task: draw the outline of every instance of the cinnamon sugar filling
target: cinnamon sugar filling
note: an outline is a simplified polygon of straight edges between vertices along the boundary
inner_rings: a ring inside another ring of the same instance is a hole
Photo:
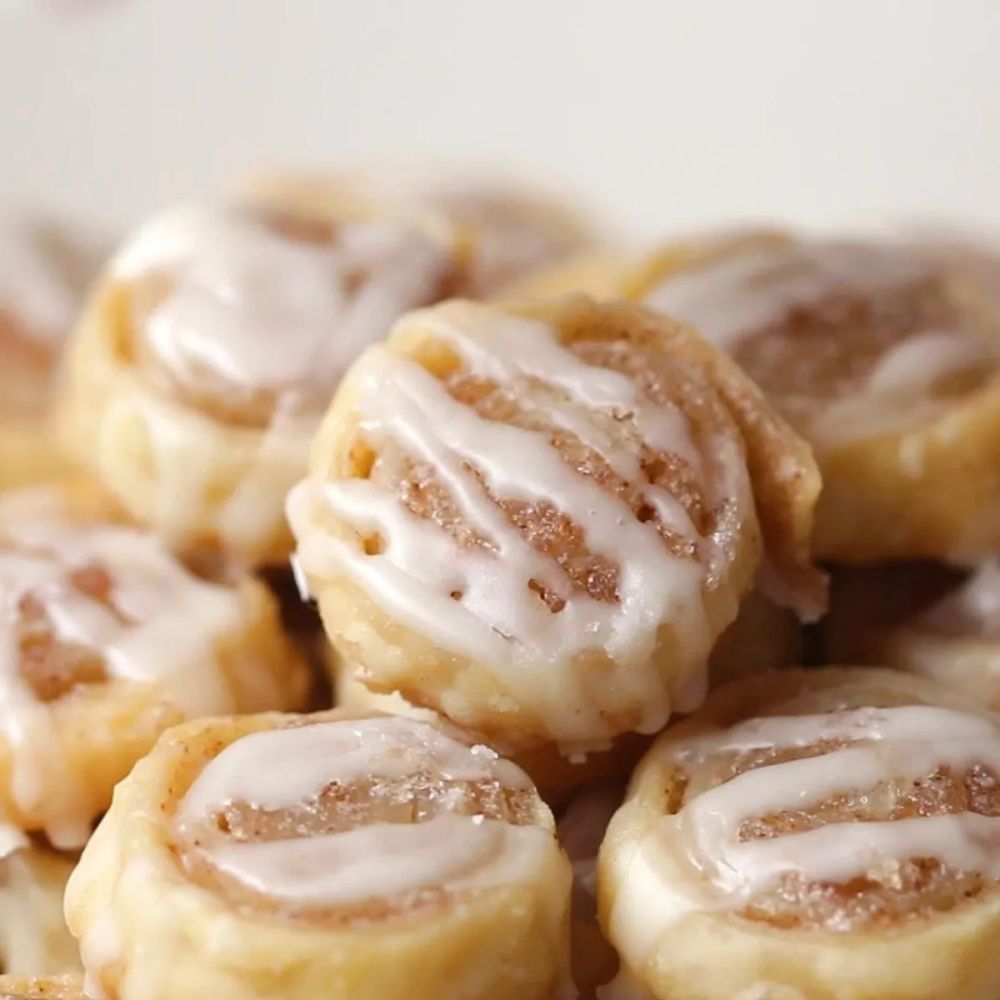
[[[982,336],[972,318],[951,295],[943,277],[928,277],[915,283],[863,295],[837,291],[813,305],[792,307],[779,321],[739,338],[733,346],[733,356],[766,391],[779,397],[789,396],[839,399],[860,391],[885,354],[913,336],[928,331],[950,332],[954,337]],[[933,380],[932,391],[945,397],[955,396],[974,390],[995,369],[995,363],[985,363]]]
[[[108,679],[107,667],[100,652],[77,643],[60,639],[57,635],[45,606],[30,593],[19,601],[19,616],[16,626],[16,639],[20,655],[19,665],[20,675],[41,702],[52,702],[68,694],[80,685],[105,683]],[[126,624],[127,620],[112,601],[113,582],[104,568],[95,564],[68,572],[69,582],[73,588],[86,597],[97,602]]]
[[[284,842],[294,852],[294,843],[314,837],[360,830],[375,824],[405,825],[426,823],[444,815],[477,818],[472,821],[497,820],[519,828],[535,825],[540,800],[532,787],[509,787],[499,780],[455,780],[442,777],[431,761],[427,766],[403,778],[385,779],[375,778],[347,783],[331,782],[315,796],[292,808],[268,809],[243,801],[228,802],[213,813],[209,821],[185,832],[183,840],[174,848],[190,878],[211,891],[220,891],[240,910],[335,926],[407,916],[418,911],[444,908],[460,896],[447,885],[428,885],[384,896],[375,896],[348,904],[308,905],[276,899],[215,867],[204,850],[224,844],[256,844]]]
[[[888,861],[842,884],[809,880],[796,873],[786,873],[776,886],[756,894],[739,912],[744,917],[783,928],[820,929],[842,931],[892,926],[904,921],[948,911],[970,899],[997,891],[998,885],[978,872],[957,870],[934,858],[916,858]],[[745,843],[813,830],[835,823],[863,823],[971,813],[986,817],[1000,817],[1000,776],[986,766],[976,765],[959,774],[944,766],[918,779],[888,781],[835,796],[814,807],[779,811],[745,820],[739,827],[738,842]],[[755,768],[818,756],[848,745],[841,742],[827,742],[808,747],[762,748],[744,752],[716,754],[679,774],[668,792],[668,811],[674,812],[701,793]]]
[[[676,500],[702,538],[714,534],[730,514],[728,497],[712,504],[699,473],[684,456],[654,449],[640,438],[629,414],[609,415],[584,409],[556,387],[530,377],[502,383],[464,372],[445,347],[424,347],[423,363],[442,381],[450,397],[468,407],[480,418],[544,435],[569,469],[625,502],[638,521],[652,523],[669,555],[697,562],[702,558],[696,545],[661,520],[660,514],[643,493],[649,485],[665,490]],[[588,549],[581,526],[546,499],[524,500],[496,495],[478,469],[466,461],[465,466],[519,534],[535,551],[555,561],[567,576],[567,593],[557,593],[535,580],[527,583],[554,614],[562,610],[570,593],[581,593],[601,602],[618,602],[620,568],[610,559]],[[495,553],[493,542],[468,522],[432,465],[408,454],[394,441],[356,445],[357,473],[394,492],[410,512],[441,527],[461,545]],[[646,347],[580,341],[567,348],[588,363],[627,375],[650,401],[680,406],[699,433],[737,432],[720,402],[695,388],[695,379],[681,362],[672,363]],[[642,480],[630,480],[619,474],[599,452],[551,418],[552,407],[565,408],[599,428],[616,445],[635,455]],[[371,551],[382,551],[376,543]]]

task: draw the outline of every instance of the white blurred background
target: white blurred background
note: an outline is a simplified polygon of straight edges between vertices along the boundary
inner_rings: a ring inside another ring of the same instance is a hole
[[[537,174],[603,206],[622,227],[645,237],[677,225],[748,216],[774,216],[822,225],[855,225],[920,215],[1000,228],[1000,3],[995,0],[684,0],[103,0],[0,0],[0,195],[93,217],[118,229],[164,201],[217,189],[234,175],[260,165],[317,166],[383,157],[444,157]]]

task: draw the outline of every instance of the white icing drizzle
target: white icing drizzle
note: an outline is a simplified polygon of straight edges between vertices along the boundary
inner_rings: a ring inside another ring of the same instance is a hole
[[[670,556],[653,524],[640,522],[622,500],[571,468],[545,434],[486,419],[451,397],[443,384],[418,364],[385,348],[372,348],[359,362],[354,374],[362,434],[376,448],[389,440],[434,469],[467,523],[489,544],[461,547],[440,526],[412,514],[392,492],[370,480],[306,480],[291,495],[287,512],[298,541],[299,564],[308,575],[322,579],[345,573],[360,583],[381,606],[444,648],[487,664],[511,691],[548,720],[556,740],[587,740],[604,731],[602,709],[565,669],[576,656],[603,652],[615,664],[613,686],[623,699],[646,707],[640,729],[652,731],[663,726],[678,692],[664,692],[664,681],[650,658],[661,623],[684,620],[678,631],[684,664],[702,664],[711,640],[702,615],[701,586],[725,561],[725,537],[701,538],[682,506],[664,489],[647,485],[643,494],[662,521],[699,552],[699,561]],[[740,444],[719,440],[705,459],[696,447],[686,417],[676,408],[651,404],[625,375],[584,363],[559,342],[552,327],[470,303],[451,303],[407,318],[456,351],[468,373],[516,388],[520,403],[578,438],[623,476],[641,482],[638,453],[641,443],[685,458],[699,474],[713,462],[707,481],[742,512],[753,508]],[[619,602],[601,602],[575,591],[559,566],[528,544],[490,496],[550,504],[580,526],[588,549],[620,566]],[[333,537],[315,524],[324,510],[335,514],[356,536]],[[566,601],[561,611],[553,614],[527,584],[537,581]],[[627,445],[607,433],[609,420],[635,425]],[[376,532],[386,541],[382,553],[365,554],[362,536]],[[681,668],[680,683],[691,679]]]
[[[855,393],[832,401],[809,417],[811,436],[833,441],[897,430],[940,411],[944,401],[930,392],[941,379],[1000,362],[1000,352],[983,338],[954,331],[930,330],[911,335],[886,351],[868,375],[862,387]],[[916,464],[919,476],[919,456],[909,456],[910,464]]]
[[[306,242],[287,237],[242,209],[186,207],[164,213],[145,225],[120,253],[113,264],[113,274],[128,281],[157,273],[169,279],[169,292],[146,318],[142,334],[156,357],[182,384],[198,387],[206,371],[238,390],[271,389],[299,396],[319,392],[321,407],[342,372],[363,347],[385,335],[394,320],[406,310],[429,300],[450,264],[446,251],[417,229],[389,220],[342,222],[330,242]],[[360,269],[369,277],[354,291],[348,283]]]
[[[207,583],[191,575],[151,537],[123,527],[73,525],[53,517],[4,518],[0,533],[0,728],[13,756],[11,783],[14,801],[25,810],[43,809],[50,818],[47,833],[58,846],[77,846],[85,840],[93,817],[80,799],[49,706],[39,700],[21,674],[16,630],[22,601],[29,596],[44,609],[56,640],[94,650],[102,659],[110,677],[157,684],[177,707],[189,715],[231,711],[234,706],[223,677],[214,667],[213,643],[239,622],[240,607],[236,593],[229,588]],[[106,571],[110,579],[112,609],[72,585],[71,574],[92,568]]]
[[[483,745],[468,746],[422,720],[388,716],[328,722],[256,732],[233,742],[204,769],[183,800],[174,825],[181,842],[200,852],[213,866],[251,888],[283,902],[315,906],[349,905],[440,885],[452,891],[484,888],[530,878],[541,852],[551,845],[551,835],[538,825],[515,826],[501,820],[449,811],[449,789],[442,788],[443,811],[419,823],[376,822],[333,834],[258,842],[200,837],[194,847],[195,832],[229,803],[244,802],[263,809],[278,810],[307,804],[333,783],[345,786],[364,781],[399,782],[425,771],[435,781],[495,782],[511,788],[530,788],[524,772]]]
[[[695,326],[704,337],[724,347],[781,319],[795,307],[812,307],[836,292],[870,293],[888,286],[916,280],[926,273],[926,264],[917,257],[887,246],[843,241],[795,242],[752,244],[670,275],[644,297],[647,304],[671,316]]]
[[[772,887],[785,873],[796,872],[809,880],[840,881],[865,870],[865,864],[881,846],[882,857],[933,856],[952,862],[968,850],[965,867],[983,871],[977,836],[984,817],[966,816],[935,817],[936,823],[917,822],[912,826],[867,823],[851,824],[844,830],[837,824],[790,836],[739,843],[739,828],[747,819],[791,808],[808,808],[855,788],[872,786],[894,778],[915,779],[933,772],[940,765],[963,771],[979,762],[1000,773],[1000,742],[994,733],[980,741],[948,738],[931,745],[914,739],[870,747],[852,747],[814,757],[750,770],[698,796],[677,818],[679,830],[692,838],[698,858],[710,859],[716,885],[747,898]],[[940,829],[950,829],[956,851],[942,854]],[[900,853],[896,855],[892,840],[893,830],[898,831]],[[1000,837],[1000,824],[992,821],[993,837]],[[921,835],[927,837],[921,853]]]
[[[809,830],[741,841],[740,827],[751,818],[818,806],[839,794],[870,788],[891,780],[917,780],[945,767],[960,775],[978,764],[1000,773],[1000,734],[990,718],[925,705],[887,708],[868,708],[816,716],[787,716],[755,719],[683,742],[673,749],[671,758],[681,764],[718,753],[741,753],[757,749],[806,747],[827,741],[848,744],[820,755],[752,768],[691,798],[675,815],[662,818],[636,845],[623,864],[612,921],[616,941],[628,941],[627,961],[637,968],[666,929],[692,912],[746,905],[755,895],[774,887],[787,874],[798,874],[806,880],[838,883],[909,859],[934,858],[956,871],[975,871],[990,879],[1000,878],[1000,819],[967,812],[884,821],[833,822]]]
[[[442,813],[420,824],[377,823],[335,834],[297,840],[217,845],[205,851],[213,866],[254,890],[292,904],[317,906],[352,905],[380,896],[388,897],[445,884],[454,892],[513,882],[526,866],[519,865],[518,851],[532,852],[538,849],[539,827],[516,827],[499,820]]]
[[[0,313],[9,313],[15,320],[24,324],[24,332],[45,342],[59,341],[71,327],[79,304],[80,290],[69,281],[42,237],[40,224],[29,219],[5,212],[0,219]]]
[[[286,494],[305,468],[309,442],[341,374],[363,347],[385,335],[398,315],[433,298],[452,263],[449,248],[412,224],[392,220],[342,221],[328,242],[306,242],[281,233],[243,208],[182,207],[153,218],[121,251],[111,266],[114,278],[138,284],[149,278],[164,283],[164,294],[145,316],[138,316],[138,334],[157,364],[177,382],[209,399],[238,402],[264,390],[274,398],[266,429],[234,428],[149,388],[148,380],[135,380],[111,398],[103,426],[112,429],[141,418],[154,457],[154,522],[161,533],[183,542],[191,534],[217,533],[224,549],[250,561],[269,556],[284,530],[283,507]],[[228,495],[219,499],[219,451],[232,452],[236,485]],[[96,452],[114,461],[119,442],[110,441]],[[352,286],[358,274],[366,276],[356,288]]]
[[[332,783],[346,785],[367,779],[400,780],[429,766],[443,781],[500,781],[509,788],[530,788],[530,781],[518,766],[501,758],[486,745],[467,746],[427,722],[394,716],[378,716],[257,732],[241,738],[224,749],[201,774],[189,790],[179,813],[181,824],[194,823],[200,817],[208,816],[218,804],[233,801],[248,802],[274,809],[289,808],[313,796]],[[279,760],[290,766],[277,766]]]
[[[903,340],[884,354],[867,378],[866,392],[871,395],[920,392],[928,390],[941,378],[951,373],[957,373],[988,360],[991,355],[985,343],[969,337],[957,336],[951,331],[928,330]]]
[[[733,348],[740,340],[778,322],[796,308],[816,307],[831,295],[846,292],[863,296],[915,281],[930,273],[927,259],[905,247],[842,241],[801,241],[752,245],[669,276],[645,297],[648,305],[695,326],[704,337],[725,348]],[[810,437],[837,440],[895,429],[936,411],[941,402],[928,398],[928,390],[944,376],[1000,363],[998,348],[972,332],[955,329],[918,330],[886,351],[859,388],[818,408],[814,399],[785,399],[789,410],[808,422]]]
[[[813,715],[793,715],[751,719],[722,730],[687,740],[677,746],[673,755],[678,761],[687,761],[713,753],[736,753],[773,747],[790,748],[805,747],[824,742],[919,740],[929,731],[943,738],[959,738],[970,734],[984,740],[996,735],[995,727],[989,720],[948,709],[915,705],[902,708],[862,708],[850,711]]]
[[[290,555],[289,564],[298,595],[300,599],[303,603],[307,603],[313,600],[306,575],[301,566],[296,554]]]
[[[743,844],[726,851],[724,865],[734,865],[739,875],[739,892],[748,899],[756,892],[771,888],[786,874],[798,874],[810,880],[842,882],[880,865],[910,858],[934,858],[956,870],[975,871],[992,880],[1000,877],[1000,823],[997,818],[971,814],[958,814],[850,824],[833,824],[805,832]]]
[[[638,437],[654,449],[676,454],[700,471],[703,462],[691,438],[687,418],[674,405],[655,403],[644,396],[631,379],[616,371],[586,364],[560,344],[548,323],[522,318],[468,303],[455,303],[419,313],[419,320],[426,329],[458,350],[469,373],[501,383],[528,377],[561,389],[573,402],[619,420],[627,415],[635,426]],[[640,471],[637,454],[616,445],[593,424],[593,415],[557,408],[556,419],[569,413],[573,418],[570,432],[592,435],[596,451],[625,478],[638,479]]]

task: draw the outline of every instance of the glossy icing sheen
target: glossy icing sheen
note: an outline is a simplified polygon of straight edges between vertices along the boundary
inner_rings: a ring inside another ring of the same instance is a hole
[[[959,775],[978,764],[1000,774],[1000,735],[993,720],[935,706],[907,706],[892,708],[868,708],[815,716],[788,716],[756,719],[675,745],[670,757],[678,768],[718,753],[737,753],[762,748],[808,747],[827,742],[844,745],[818,755],[754,768],[690,798],[676,814],[664,817],[640,842],[630,862],[611,917],[616,940],[635,943],[629,962],[634,967],[670,925],[693,913],[718,908],[739,908],[792,873],[808,881],[843,883],[883,865],[918,858],[936,859],[955,871],[977,872],[989,879],[1000,878],[1000,818],[970,813],[932,815],[888,821],[833,822],[803,831],[744,841],[739,834],[743,824],[753,818],[819,806],[837,795],[895,779],[918,779],[944,767]]]
[[[642,522],[624,501],[569,465],[547,434],[484,418],[449,394],[447,386],[413,360],[383,347],[365,353],[352,375],[361,435],[375,449],[390,442],[431,468],[484,545],[461,545],[439,525],[413,514],[391,488],[369,479],[306,480],[290,496],[289,517],[298,541],[298,560],[306,575],[328,580],[342,573],[359,583],[377,604],[440,647],[483,663],[522,701],[544,716],[559,740],[589,739],[602,729],[601,709],[573,674],[574,657],[603,654],[610,662],[617,691],[646,710],[640,728],[651,731],[662,727],[680,691],[668,692],[652,655],[663,622],[676,622],[683,663],[702,663],[711,642],[701,600],[705,580],[726,570],[733,523],[722,524],[703,537],[680,502],[665,487],[642,484],[643,498],[656,516]],[[687,417],[677,406],[652,404],[631,379],[615,371],[585,363],[561,343],[550,325],[469,303],[454,303],[408,317],[407,322],[455,351],[468,375],[515,386],[519,401],[548,424],[571,435],[625,480],[642,485],[641,448],[680,457],[709,488],[708,504],[729,501],[738,519],[753,508],[741,441],[721,435],[696,442]],[[560,565],[529,543],[493,498],[549,503],[581,529],[588,551],[619,566],[618,601],[601,601],[571,587]],[[656,525],[669,529],[697,557],[670,555]],[[340,540],[321,527],[324,512],[333,514],[357,536]],[[564,606],[553,614],[528,583],[533,580],[564,599]],[[384,552],[366,554],[361,538],[375,532],[385,540]],[[631,421],[633,434],[610,433]]]
[[[530,782],[520,770],[483,745],[468,746],[427,723],[399,716],[328,722],[256,732],[228,745],[201,773],[184,798],[174,823],[178,840],[217,869],[256,892],[284,903],[323,908],[346,906],[439,886],[454,892],[512,883],[529,878],[541,853],[551,848],[551,834],[537,825],[516,826],[499,819],[453,811],[462,799],[455,782],[485,782],[513,789],[530,789]],[[441,809],[421,822],[365,822],[360,813],[357,826],[334,833],[251,842],[199,834],[228,803],[252,803],[256,809],[275,811],[306,805],[331,785],[346,787],[359,782],[374,782],[373,796],[379,796],[378,785],[397,786],[421,773],[439,785]]]
[[[162,214],[141,229],[112,262],[111,278],[129,287],[139,371],[126,370],[120,389],[108,400],[105,427],[132,426],[138,419],[152,455],[151,490],[140,515],[180,544],[218,539],[221,548],[238,559],[254,563],[282,558],[287,531],[283,516],[284,497],[305,468],[309,442],[342,373],[362,348],[385,335],[400,313],[440,297],[456,265],[450,243],[408,221],[355,219],[312,231],[303,220],[268,218],[241,207],[188,207]],[[107,443],[108,462],[114,464],[122,446],[115,440]]]
[[[392,322],[407,309],[429,300],[451,264],[445,249],[414,228],[392,221],[344,222],[329,239],[295,239],[244,209],[187,207],[163,214],[144,226],[113,262],[113,275],[128,281],[154,274],[166,278],[169,290],[145,318],[142,334],[158,362],[182,384],[196,389],[209,372],[213,380],[205,386],[211,391],[217,378],[237,391],[268,389],[289,394],[293,403],[319,393],[321,407],[340,374],[362,348],[386,334]]]
[[[23,504],[11,510],[20,501],[8,499],[0,512],[0,728],[13,759],[11,779],[13,801],[25,810],[37,809],[42,803],[53,818],[47,834],[62,847],[84,842],[93,816],[77,801],[74,772],[67,764],[52,717],[52,704],[41,701],[22,675],[18,629],[26,599],[42,609],[54,641],[91,650],[102,660],[108,678],[157,684],[184,713],[201,715],[233,710],[231,697],[215,662],[213,643],[240,622],[240,605],[236,591],[200,580],[188,572],[152,537],[125,527],[74,525],[43,509],[34,508],[22,497]],[[107,604],[75,585],[74,573],[105,572],[110,584]]]

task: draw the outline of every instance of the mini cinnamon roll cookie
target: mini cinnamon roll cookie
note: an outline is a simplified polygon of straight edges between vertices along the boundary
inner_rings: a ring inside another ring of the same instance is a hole
[[[88,1000],[82,989],[82,981],[76,976],[51,977],[37,976],[12,976],[0,975],[0,1000]]]
[[[827,659],[833,662],[875,662],[926,677],[963,692],[983,706],[1000,712],[1000,565],[993,559],[969,574],[929,564],[921,564],[835,570],[830,614],[822,626]]]
[[[155,528],[175,545],[219,548],[227,556],[249,563],[278,563],[288,555],[290,539],[282,511],[285,494],[305,469],[308,444],[344,369],[366,345],[383,337],[395,319],[406,310],[448,296],[463,269],[460,241],[447,225],[429,217],[389,216],[359,208],[332,219],[249,206],[181,207],[147,222],[116,256],[98,286],[74,336],[61,409],[61,429],[69,448],[139,521]]]
[[[265,586],[245,573],[212,580],[195,575],[148,533],[124,526],[72,493],[30,489],[6,494],[0,501],[0,819],[17,830],[44,831],[57,847],[82,846],[93,822],[110,804],[112,789],[166,728],[187,718],[213,714],[301,707],[308,681],[307,671],[281,629],[275,603]]]
[[[57,853],[43,846],[27,843],[0,858],[0,972],[20,975],[60,974],[79,971],[80,963],[77,946],[66,926],[63,914],[63,896],[66,883],[75,863],[75,857]]]
[[[705,663],[714,641],[733,617],[766,549],[772,583],[809,613],[822,603],[822,579],[808,563],[807,541],[818,479],[807,448],[772,411],[735,365],[688,330],[637,306],[597,304],[583,297],[496,308],[459,301],[409,315],[396,326],[387,344],[367,351],[346,377],[313,446],[310,475],[290,496],[289,516],[298,541],[297,561],[320,607],[328,635],[368,688],[401,694],[518,750],[555,743],[568,752],[604,749],[624,732],[657,732],[674,710],[694,707],[703,693]]]
[[[750,233],[669,250],[641,269],[627,294],[679,320],[692,323],[704,337],[730,352],[814,449],[825,483],[817,510],[816,555],[842,562],[929,558],[973,562],[1000,547],[1000,304],[971,269],[955,261],[935,260],[920,247],[864,241],[796,239],[771,233]]]
[[[85,237],[53,221],[0,210],[0,356],[4,360],[0,370],[0,489],[62,474],[67,465],[52,440],[49,412],[52,400],[53,379],[65,339],[73,323],[86,286],[96,267],[96,247]]]
[[[548,1000],[566,964],[570,872],[555,840],[553,819],[523,771],[451,728],[414,719],[335,711],[302,717],[272,715],[203,721],[172,729],[121,785],[70,881],[65,904],[69,926],[80,941],[86,972],[108,996],[120,1000],[216,996],[282,1000],[462,998]]]
[[[1000,929],[1000,729],[997,716],[932,682],[887,670],[853,668],[779,672],[727,685],[716,692],[697,715],[662,734],[639,767],[624,805],[612,821],[600,852],[598,878],[601,922],[630,972],[659,999],[724,1000],[740,997],[936,1000],[943,997],[988,1000],[1000,995],[1000,972],[995,951]]]

